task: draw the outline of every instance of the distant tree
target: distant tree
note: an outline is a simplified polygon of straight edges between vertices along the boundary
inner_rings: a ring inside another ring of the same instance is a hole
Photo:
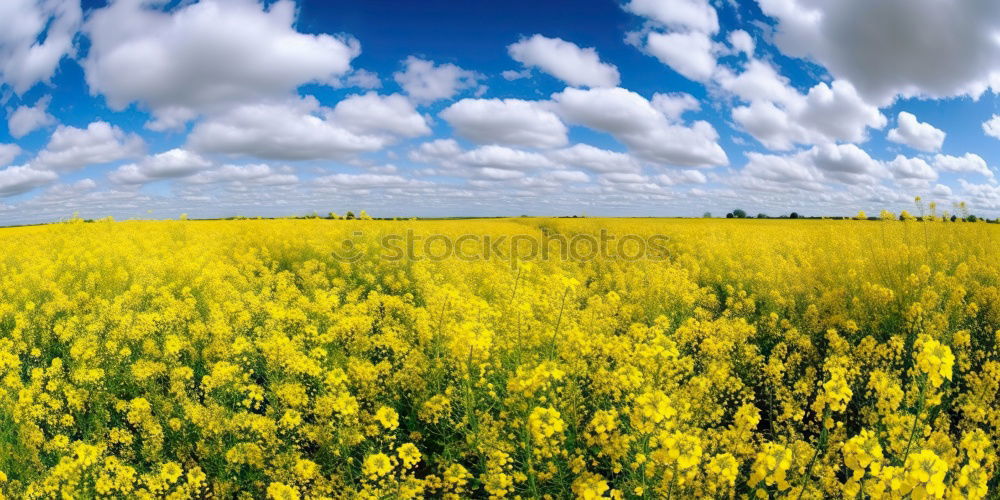
[[[867,219],[867,215],[866,214],[863,210],[859,210],[859,211],[855,218],[858,220],[865,220]]]
[[[731,213],[727,213],[726,216],[727,219],[730,219],[734,217],[734,214],[730,212]]]
[[[758,219],[767,219],[770,217],[763,213],[758,213],[757,216]]]
[[[703,216],[701,217],[706,218],[712,218],[712,216],[711,212],[704,212]]]
[[[967,222],[977,222],[978,220],[977,216],[970,214],[966,219]]]
[[[799,214],[796,212],[791,212],[791,213],[789,216],[790,219],[797,219],[799,218]]]
[[[952,222],[956,222],[958,218],[957,217],[956,215],[952,215],[950,218],[951,223]]]
[[[745,211],[741,209],[735,209],[732,213],[735,219],[736,218],[746,218],[747,215]]]
[[[345,216],[345,219],[350,220],[354,220],[355,218],[353,211],[348,211]]]

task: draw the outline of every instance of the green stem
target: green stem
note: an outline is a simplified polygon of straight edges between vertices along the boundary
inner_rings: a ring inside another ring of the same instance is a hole
[[[643,448],[642,446],[644,460],[639,469],[641,482],[642,482],[643,494],[642,496],[646,496],[649,488],[646,472],[646,468],[649,460],[649,436],[645,436],[643,440]]]
[[[826,421],[829,417],[830,412],[829,408],[825,408],[822,416],[822,420],[821,424],[823,428],[820,435],[819,441],[812,457],[807,467],[803,481],[802,489],[800,491],[798,498],[800,500],[811,482],[811,472],[820,452],[825,446],[829,431],[826,425]]]
[[[920,395],[917,410],[911,430],[907,445],[902,456],[902,462],[905,466],[905,461],[908,456],[911,447],[916,433],[916,429],[923,411],[926,393],[926,375],[922,375],[920,379]]]
[[[565,301],[570,289],[567,286],[562,296],[561,303],[557,319],[554,328],[553,336],[550,349],[550,359],[554,359],[556,354],[556,344],[563,314],[565,306]]]
[[[673,476],[670,485],[668,489],[667,500],[671,498],[674,487],[677,481],[677,476],[678,474],[676,462],[673,465]]]

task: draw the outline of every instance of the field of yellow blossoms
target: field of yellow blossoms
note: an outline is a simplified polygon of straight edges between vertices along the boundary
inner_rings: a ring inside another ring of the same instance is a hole
[[[464,221],[293,220],[75,222],[0,230],[0,498],[679,498],[996,498],[1000,491],[997,457],[1000,433],[1000,225],[899,219],[880,220],[507,219]],[[528,239],[612,236],[635,247],[632,252],[539,256],[502,246],[519,234]],[[449,252],[450,245],[465,236],[465,253]],[[485,255],[484,235],[501,251]]]

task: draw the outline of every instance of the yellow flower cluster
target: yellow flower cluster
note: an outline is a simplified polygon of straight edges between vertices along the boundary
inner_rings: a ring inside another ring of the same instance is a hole
[[[781,493],[791,486],[788,480],[787,474],[792,465],[793,452],[790,448],[774,443],[764,443],[762,449],[757,455],[752,465],[749,480],[750,485],[759,485],[762,481],[768,486],[773,486]]]
[[[880,220],[797,221],[528,218],[473,221],[272,220],[71,223],[0,230],[0,499],[114,498],[183,499],[222,498],[322,499],[349,498],[996,498],[1000,493],[997,447],[1000,428],[1000,226],[882,213]],[[630,246],[646,242],[645,250],[617,256],[616,245],[575,258],[587,245],[626,237]],[[532,246],[498,248],[513,239],[568,246],[569,252],[512,253]],[[386,246],[403,234],[417,244]],[[447,251],[464,236],[461,254]]]
[[[527,422],[535,454],[542,458],[551,458],[560,450],[565,424],[557,410],[550,408],[535,408],[528,417]]]
[[[950,348],[938,341],[926,335],[922,335],[918,341],[922,344],[922,348],[917,355],[917,364],[921,371],[926,374],[933,387],[940,387],[945,379],[951,380],[953,375],[953,369],[955,358]]]

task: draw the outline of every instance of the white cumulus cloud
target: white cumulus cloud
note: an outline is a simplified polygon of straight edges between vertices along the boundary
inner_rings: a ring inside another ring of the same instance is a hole
[[[633,154],[647,161],[663,165],[705,167],[724,165],[728,163],[726,153],[717,142],[718,134],[708,122],[697,121],[688,126],[672,122],[646,98],[634,92],[621,88],[607,88],[586,90],[569,88],[552,96],[557,111],[566,121],[608,133],[627,146]]]
[[[850,82],[837,79],[829,84],[820,81],[805,94],[801,94],[769,64],[758,60],[751,60],[742,73],[735,74],[727,70],[720,72],[716,79],[721,87],[749,104],[735,107],[732,112],[733,118],[744,130],[770,149],[788,150],[797,145],[812,145],[833,142],[863,142],[868,139],[867,128],[882,129],[888,121],[878,108],[864,101]]]
[[[755,152],[747,153],[748,161],[732,182],[743,187],[755,190],[774,191],[800,190],[816,192],[828,191],[831,184],[839,183],[851,186],[863,186],[876,184],[882,179],[887,178],[890,174],[885,165],[874,159],[865,151],[853,144],[823,144],[807,150],[787,155],[778,155]]]
[[[47,107],[51,98],[47,96],[38,100],[34,106],[20,106],[12,112],[8,119],[8,129],[11,136],[17,139],[21,138],[36,130],[49,126],[57,122],[55,118],[47,112]]]
[[[888,163],[890,169],[896,179],[906,181],[933,181],[938,178],[938,174],[931,165],[921,158],[909,158],[898,154],[895,159]]]
[[[763,12],[776,20],[776,43],[785,54],[817,61],[837,77],[850,80],[867,100],[888,105],[894,97],[948,97],[962,95],[978,96],[996,82],[1000,71],[1000,44],[996,38],[1000,26],[1000,2],[990,1],[892,0],[877,1],[864,0],[757,0]]]
[[[946,136],[945,132],[927,123],[919,122],[915,115],[904,111],[898,114],[897,127],[889,130],[887,137],[890,141],[907,145],[914,149],[927,152],[935,152],[941,149]]]
[[[90,14],[84,28],[91,42],[88,56],[83,62],[87,82],[93,92],[103,94],[114,109],[122,109],[134,101],[152,110],[156,119],[148,126],[157,130],[179,127],[203,111],[256,101],[261,98],[283,96],[310,82],[333,84],[350,70],[351,60],[360,53],[359,43],[351,37],[303,34],[295,30],[296,6],[292,0],[280,0],[264,7],[256,0],[203,0],[197,3],[183,2],[172,11],[163,11],[156,2],[117,1]]]
[[[633,0],[623,6],[627,11],[648,19],[651,24],[642,31],[629,34],[628,40],[690,80],[706,82],[714,75],[717,65],[717,56],[720,51],[712,37],[719,32],[718,17],[715,8],[710,5],[707,0]]]
[[[625,5],[625,9],[637,15],[643,16],[670,29],[697,31],[708,33],[716,33],[719,29],[718,17],[715,9],[705,0],[632,0]]]
[[[686,78],[696,81],[706,81],[710,79],[716,70],[716,60],[713,41],[707,34],[700,32],[679,32],[668,33],[652,32],[647,35],[645,49],[652,55],[675,70]]]
[[[22,153],[22,149],[17,144],[0,144],[0,166],[5,166],[9,164]]]
[[[983,123],[982,126],[984,133],[989,136],[995,138],[1000,139],[1000,115],[994,114],[991,119]]]
[[[562,166],[543,154],[492,144],[465,151],[454,139],[438,139],[421,145],[409,153],[409,160],[441,168],[440,172],[461,177],[476,177],[493,180],[506,180],[523,177],[525,172],[542,170],[547,171],[562,169]]]
[[[429,133],[430,129],[423,118],[406,99],[398,95],[382,96],[372,93],[348,97],[332,109],[323,107],[312,97],[276,102],[267,102],[240,106],[219,115],[213,115],[195,126],[188,138],[190,149],[202,152],[255,156],[260,158],[285,160],[341,159],[358,153],[376,151],[396,142],[401,137],[413,137]]]
[[[601,87],[616,87],[620,81],[620,76],[616,67],[601,61],[595,48],[582,48],[575,44],[559,38],[548,38],[539,33],[508,46],[508,52],[512,58],[527,67],[536,67],[572,86]]]
[[[403,137],[417,137],[431,132],[424,117],[417,112],[411,102],[399,94],[381,95],[374,92],[350,96],[337,103],[330,114],[330,119],[340,124],[346,129],[358,134],[387,134]]]
[[[316,186],[320,188],[344,190],[364,190],[384,188],[395,188],[411,186],[422,186],[427,184],[424,182],[410,179],[397,175],[375,174],[366,173],[360,174],[337,173],[317,178],[313,181]]]
[[[438,65],[433,62],[410,55],[405,62],[405,70],[394,73],[394,79],[411,98],[419,102],[429,103],[434,101],[450,99],[464,90],[476,87],[481,76],[476,72],[465,70],[453,64],[448,63]]]
[[[962,173],[976,173],[991,178],[995,175],[989,167],[984,159],[978,155],[971,153],[967,153],[962,156],[954,156],[939,154],[934,156],[933,164],[936,169],[943,171]]]
[[[113,182],[120,184],[140,184],[162,179],[176,178],[188,176],[208,168],[213,164],[195,153],[182,149],[173,149],[143,159],[141,162],[123,165],[108,175]]]
[[[9,197],[27,192],[37,187],[47,184],[56,180],[58,176],[54,173],[50,171],[36,169],[29,166],[12,166],[4,169],[0,170],[0,197]]]
[[[637,173],[642,166],[631,155],[603,149],[587,144],[580,143],[570,147],[550,152],[547,156],[555,162],[571,167],[584,168],[596,173],[610,173],[614,172],[625,173]]]
[[[145,143],[138,135],[126,132],[117,126],[101,121],[91,122],[85,129],[62,125],[56,128],[46,146],[31,163],[33,167],[42,169],[66,171],[79,169],[91,165],[105,164],[142,155],[145,149]]]
[[[297,183],[299,179],[288,166],[276,168],[266,164],[234,165],[228,164],[217,168],[200,172],[185,178],[185,182],[192,184],[209,184],[233,182],[274,186],[275,185],[289,185]]]
[[[49,81],[63,58],[74,54],[73,39],[83,18],[79,0],[2,0],[0,4],[0,84],[7,83],[17,94],[22,94],[39,82]]]
[[[555,113],[548,111],[542,103],[517,99],[464,99],[441,111],[440,116],[448,122],[459,136],[480,144],[498,144],[539,148],[551,148],[567,145],[567,128]]]

